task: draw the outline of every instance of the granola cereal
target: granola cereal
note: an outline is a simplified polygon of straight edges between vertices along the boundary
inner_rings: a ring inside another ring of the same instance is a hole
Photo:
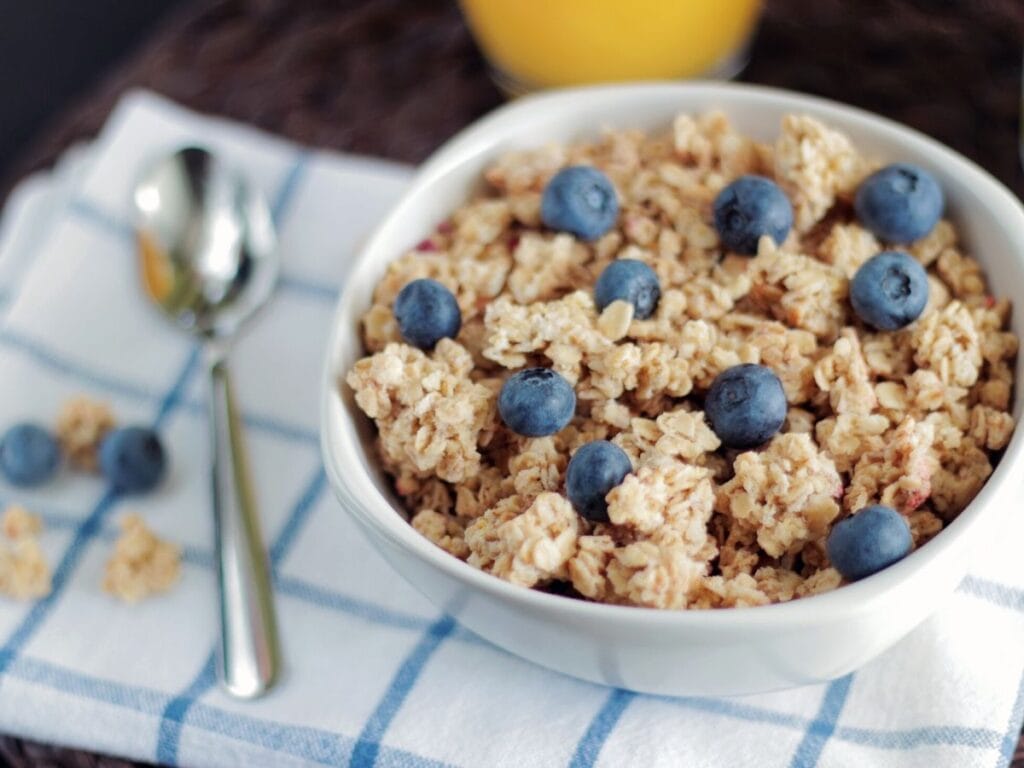
[[[761,549],[772,558],[795,553],[808,543],[822,538],[840,510],[836,500],[842,493],[842,483],[833,461],[819,449],[807,432],[777,435],[763,451],[741,453],[734,461],[734,477],[718,488],[718,511],[732,518],[734,526],[753,532]]]
[[[102,589],[124,602],[136,602],[153,594],[168,591],[178,579],[180,568],[180,548],[176,545],[160,539],[147,526],[138,514],[129,514],[120,521],[121,533],[114,546],[114,551],[107,563]]]
[[[97,452],[102,438],[116,425],[113,413],[106,404],[84,396],[78,396],[66,401],[58,415],[56,425],[56,433],[63,452],[72,466],[88,471],[95,472],[98,468]]]
[[[40,517],[19,504],[10,504],[4,512],[2,520],[2,527],[4,536],[11,541],[15,541],[27,538],[37,537],[41,533],[43,525]]]
[[[15,600],[34,600],[50,594],[52,586],[52,576],[50,568],[36,539],[31,537],[17,540],[10,545],[0,548],[0,593]]]
[[[16,600],[31,600],[44,597],[50,593],[52,576],[50,567],[36,539],[42,530],[42,523],[39,517],[20,505],[11,504],[4,513],[2,523],[4,537],[8,540],[0,545],[0,594]]]
[[[838,588],[844,580],[829,561],[826,539],[834,525],[868,505],[885,504],[905,517],[915,547],[926,546],[978,493],[1013,434],[1011,405],[1017,338],[1009,329],[1010,305],[992,296],[984,272],[947,218],[904,250],[926,269],[930,295],[920,318],[900,331],[878,331],[864,324],[849,303],[850,283],[865,261],[889,247],[856,218],[852,203],[858,184],[878,166],[840,132],[806,115],[786,116],[775,143],[765,145],[739,134],[722,112],[678,116],[667,135],[608,130],[593,140],[510,152],[484,172],[484,189],[387,268],[361,324],[366,354],[344,378],[359,408],[376,423],[378,452],[416,531],[455,557],[512,583],[606,603],[669,609],[728,608],[794,600]],[[778,375],[789,408],[781,430],[764,446],[742,451],[725,448],[705,417],[705,394],[718,373],[741,363],[760,363]],[[719,240],[711,209],[723,187],[747,173],[774,179],[793,205],[794,226],[782,243],[762,235],[752,257],[729,252]],[[617,223],[592,242],[541,224],[541,194],[556,172],[579,163],[602,170],[619,200]],[[547,438],[513,434],[497,413],[498,392],[511,373],[535,365],[553,369],[572,385],[578,402],[574,419]],[[424,352],[403,342],[390,304],[410,279],[436,279],[453,293],[463,316],[460,333]],[[581,517],[566,492],[567,465],[578,448],[593,440],[608,440],[624,452],[633,470],[607,494],[607,520]],[[594,302],[594,281],[615,258],[642,261],[657,275],[661,296],[651,317],[638,318],[631,301]],[[106,423],[80,403],[63,419],[62,440],[83,461]],[[111,566],[111,582],[133,574],[129,550],[160,547],[136,520]]]
[[[381,438],[381,449],[389,461],[396,463],[408,463],[417,477],[436,476],[444,481],[457,482],[470,478],[480,470],[480,457],[477,448],[480,435],[493,410],[494,391],[468,377],[473,365],[470,354],[456,342],[444,338],[431,356],[404,344],[390,343],[380,352],[361,361],[349,375],[348,382],[356,392],[357,403],[369,415],[376,419]]]
[[[557,493],[545,491],[531,501],[517,495],[504,500],[475,520],[465,531],[465,543],[468,547],[470,563],[512,582],[526,586],[533,586],[540,582],[567,575],[567,562],[576,550],[579,526],[578,517],[565,497]]]

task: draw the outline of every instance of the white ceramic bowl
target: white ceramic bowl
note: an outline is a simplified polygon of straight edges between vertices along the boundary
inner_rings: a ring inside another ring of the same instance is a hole
[[[516,101],[487,116],[449,141],[424,165],[408,190],[359,254],[338,305],[326,360],[322,408],[322,446],[328,474],[339,499],[383,556],[416,588],[472,631],[512,653],[571,676],[645,692],[674,695],[717,695],[751,693],[821,681],[844,675],[880,653],[925,619],[963,578],[972,557],[984,558],[984,544],[1020,486],[1023,432],[1016,433],[994,473],[970,506],[939,536],[901,562],[872,577],[833,592],[785,604],[728,610],[676,612],[589,603],[514,586],[465,564],[436,547],[407,525],[372,455],[372,426],[338,382],[362,354],[358,322],[386,265],[424,237],[473,192],[486,165],[509,150],[593,136],[604,126],[665,131],[676,113],[722,108],[742,133],[771,142],[785,113],[808,113],[846,132],[867,156],[918,163],[937,176],[968,250],[982,262],[999,296],[1008,295],[1016,308],[1013,327],[1020,334],[1024,292],[1024,210],[1011,193],[977,166],[925,136],[869,113],[815,98],[777,90],[729,84],[637,84],[552,92]],[[1018,359],[1015,416],[1020,417],[1021,363]]]

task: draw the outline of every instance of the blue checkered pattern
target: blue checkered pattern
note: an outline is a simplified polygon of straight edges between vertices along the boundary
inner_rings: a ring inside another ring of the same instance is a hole
[[[245,129],[192,115],[145,94],[135,94],[119,107],[64,203],[50,206],[41,235],[24,239],[27,268],[0,270],[0,405],[3,417],[49,419],[64,396],[81,391],[110,401],[123,420],[155,424],[165,436],[175,463],[167,487],[151,497],[126,499],[104,490],[97,480],[67,475],[53,487],[27,493],[0,492],[0,502],[19,500],[42,514],[46,527],[43,543],[54,566],[54,592],[33,605],[0,604],[0,730],[176,765],[521,766],[717,765],[838,766],[1006,766],[1024,713],[1024,581],[1008,555],[968,578],[939,615],[859,673],[821,686],[741,699],[666,698],[602,688],[541,670],[486,644],[428,605],[363,543],[355,526],[329,497],[316,434],[320,357],[349,252],[404,184],[406,173],[398,168],[308,153]],[[255,703],[234,702],[215,687],[213,576],[201,374],[196,348],[146,311],[133,289],[133,239],[127,223],[127,191],[132,172],[147,156],[187,140],[207,142],[247,169],[272,200],[286,264],[280,293],[234,354],[239,394],[253,455],[289,672],[275,693]],[[103,562],[116,535],[116,518],[126,509],[139,510],[162,535],[183,543],[183,579],[171,594],[133,607],[119,605],[99,591]]]

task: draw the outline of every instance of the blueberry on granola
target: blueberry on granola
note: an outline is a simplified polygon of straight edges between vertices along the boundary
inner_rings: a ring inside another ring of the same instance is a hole
[[[561,170],[551,178],[543,192],[541,207],[541,217],[544,224],[551,229],[572,233],[582,240],[592,241],[598,239],[612,228],[617,218],[619,205],[615,189],[608,177],[597,169],[590,166],[570,166]]]
[[[927,304],[929,293],[929,286],[926,272],[919,262],[907,253],[896,251],[885,251],[872,257],[859,268],[850,284],[850,298],[852,306],[861,320],[879,330],[892,331],[907,326],[919,317]]]
[[[104,437],[99,450],[99,464],[103,475],[114,489],[123,492],[144,492],[153,489],[163,477],[166,463],[164,448],[156,432],[146,427],[126,427],[113,430]]]
[[[632,470],[632,465],[626,453],[618,446],[610,442],[602,440],[588,443],[578,449],[569,462],[566,477],[566,493],[573,506],[580,515],[594,522],[608,522],[606,494],[620,483]]]
[[[934,177],[920,167],[905,163],[896,163],[884,167],[867,177],[860,185],[856,193],[854,204],[857,215],[863,225],[881,239],[893,243],[910,243],[928,234],[934,227],[941,216],[944,204],[943,193]]]
[[[911,532],[905,518],[889,506],[873,505],[860,510],[850,517],[835,524],[827,538],[827,551],[832,564],[846,580],[854,581],[869,576],[900,560],[908,554],[912,545]]]
[[[741,449],[753,448],[767,442],[781,428],[787,413],[787,401],[782,385],[777,375],[769,368],[755,364],[742,364],[728,368],[715,378],[707,394],[704,409],[712,429],[725,447]]]
[[[647,319],[654,313],[661,295],[659,280],[653,269],[645,263],[635,259],[623,258],[611,262],[602,272],[595,284],[594,293],[598,309],[602,311],[615,300],[624,300],[633,305],[635,319]]]
[[[11,426],[4,435],[0,444],[0,468],[8,481],[16,486],[36,486],[52,478],[58,468],[60,457],[59,446],[55,438],[43,427],[29,422]]]
[[[461,314],[455,297],[447,288],[436,280],[422,278],[411,281],[403,287],[394,301],[393,310],[402,337],[410,344],[424,350],[431,350],[441,338],[456,338],[461,327]]]
[[[519,371],[507,379],[501,389],[498,400],[498,410],[503,421],[512,431],[529,438],[555,434],[567,425],[575,413],[576,401],[575,391],[570,383],[558,373],[548,368],[537,367]]]
[[[713,208],[714,225],[722,242],[728,250],[745,255],[756,255],[759,238],[767,234],[779,245],[785,240],[793,224],[793,208],[785,193],[774,181],[757,175],[745,175],[737,179],[724,188],[716,197]]]

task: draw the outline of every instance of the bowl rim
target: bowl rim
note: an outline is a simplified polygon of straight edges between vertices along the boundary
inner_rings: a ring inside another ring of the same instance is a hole
[[[341,327],[357,297],[351,281],[347,281],[339,296],[332,319],[321,384],[321,447],[325,469],[337,496],[350,513],[393,544],[455,580],[499,600],[519,604],[538,613],[557,613],[567,620],[615,622],[621,626],[656,627],[677,630],[795,628],[865,611],[893,594],[904,582],[965,545],[983,517],[998,514],[993,502],[1013,480],[1013,473],[1024,455],[1024,430],[1016,429],[997,466],[973,500],[940,534],[899,562],[871,576],[830,591],[781,603],[720,609],[674,610],[602,603],[566,597],[516,585],[474,567],[441,549],[417,532],[377,489],[359,462],[345,459],[341,436],[334,433],[332,413],[336,407],[348,419],[338,391],[345,373],[335,368]],[[750,106],[769,104],[786,112],[809,112],[827,122],[833,115],[867,133],[911,147],[932,166],[957,175],[1006,223],[1006,230],[1024,232],[1024,207],[1012,192],[977,164],[921,132],[872,112],[819,97],[761,85],[693,81],[684,83],[655,81],[558,89],[530,95],[501,106],[458,132],[430,156],[352,260],[348,274],[355,273],[371,254],[404,207],[451,168],[473,160],[497,138],[515,137],[515,122],[553,103],[579,101],[589,104],[622,102],[630,97],[692,99],[702,96],[744,100]],[[366,485],[371,501],[350,490],[352,480],[342,468],[358,472],[361,488]],[[994,257],[1024,260],[1024,239],[1021,235],[1021,250]]]

